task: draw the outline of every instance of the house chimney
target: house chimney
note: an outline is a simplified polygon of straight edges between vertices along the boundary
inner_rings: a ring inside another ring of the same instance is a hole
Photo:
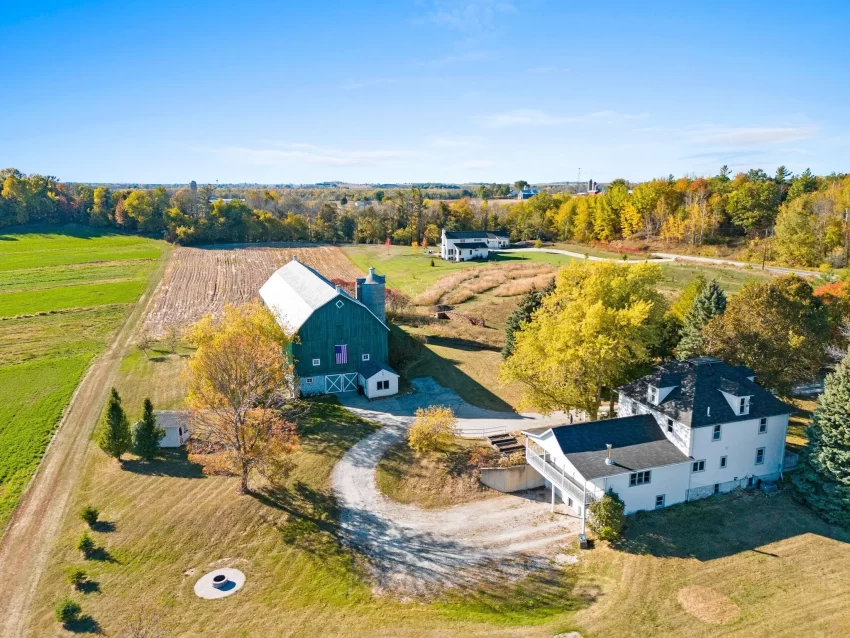
[[[614,463],[611,457],[611,454],[612,444],[606,444],[607,450],[607,457],[605,461],[606,465],[610,465],[608,466],[614,465]]]

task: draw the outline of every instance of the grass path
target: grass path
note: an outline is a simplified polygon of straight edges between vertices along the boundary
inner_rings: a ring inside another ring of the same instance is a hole
[[[146,291],[127,318],[117,335],[107,349],[91,366],[73,396],[36,473],[10,521],[0,544],[0,616],[3,620],[1,637],[16,638],[23,635],[39,580],[47,565],[47,560],[65,513],[70,494],[76,483],[94,427],[125,351],[131,344],[138,323],[150,303],[151,293],[163,270],[166,259],[164,253]]]

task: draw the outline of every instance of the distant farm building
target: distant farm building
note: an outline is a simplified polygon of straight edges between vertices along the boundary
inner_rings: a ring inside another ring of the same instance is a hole
[[[507,233],[500,231],[442,231],[440,258],[458,262],[478,259],[488,259],[489,251],[508,247],[510,241]]]
[[[535,195],[539,194],[539,190],[535,189],[523,189],[517,192],[517,199],[522,200],[529,199]]]
[[[355,298],[317,272],[294,259],[276,271],[260,289],[260,296],[286,331],[298,337],[290,346],[302,394],[342,393],[361,390],[369,399],[397,394],[399,375],[387,365],[389,328],[386,324],[385,303],[385,279],[370,268],[368,276],[356,280]]]

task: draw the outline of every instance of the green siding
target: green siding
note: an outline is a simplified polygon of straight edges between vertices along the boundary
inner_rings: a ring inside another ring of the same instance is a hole
[[[366,363],[361,361],[361,355],[369,353],[371,362],[386,363],[388,355],[388,330],[363,306],[342,298],[336,298],[315,311],[299,330],[297,342],[291,347],[296,363],[296,374],[301,377],[306,377],[359,371]],[[344,365],[336,365],[334,354],[334,345],[348,344],[348,363]],[[318,366],[313,366],[311,361],[317,357],[322,363]],[[343,302],[342,308],[337,308],[336,304],[339,299]]]

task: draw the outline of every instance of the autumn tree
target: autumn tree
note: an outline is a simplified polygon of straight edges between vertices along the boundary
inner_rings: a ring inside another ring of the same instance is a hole
[[[733,365],[745,365],[753,369],[763,385],[783,396],[789,396],[794,385],[813,379],[824,363],[830,334],[828,313],[821,300],[814,296],[811,285],[795,274],[762,282],[746,283],[737,294],[730,299],[724,313],[716,316],[707,323],[702,334],[705,352]]]
[[[847,526],[850,525],[850,355],[840,363],[835,372],[825,378],[825,392],[821,396],[807,432],[809,444],[803,452],[799,471],[794,474],[793,481],[803,499],[811,507],[829,521]]]
[[[122,406],[120,396],[116,389],[112,388],[104,413],[98,436],[99,447],[110,456],[120,461],[123,454],[129,452],[132,447],[132,437],[128,419]]]
[[[273,482],[283,478],[291,468],[290,454],[297,446],[298,440],[293,427],[283,419],[282,411],[294,398],[296,385],[293,362],[287,353],[291,338],[279,325],[271,311],[256,302],[237,306],[227,306],[219,319],[208,315],[194,325],[189,335],[190,342],[197,348],[188,365],[188,403],[193,411],[193,437],[227,457],[233,471],[241,477],[240,492],[250,492],[249,481],[255,471]]]
[[[453,438],[455,434],[456,418],[451,408],[443,406],[432,406],[425,408],[417,408],[415,415],[415,419],[408,432],[408,443],[411,449],[420,454],[430,451],[436,451],[445,447]]]
[[[641,364],[647,363],[658,336],[658,328],[665,312],[665,301],[656,288],[662,276],[660,267],[652,264],[625,265],[595,262],[572,262],[558,272],[555,290],[544,299],[540,308],[516,334],[513,354],[502,363],[501,378],[506,381],[519,381],[524,387],[522,406],[537,408],[546,412],[579,408],[596,420],[603,387],[611,389],[629,380]]]

